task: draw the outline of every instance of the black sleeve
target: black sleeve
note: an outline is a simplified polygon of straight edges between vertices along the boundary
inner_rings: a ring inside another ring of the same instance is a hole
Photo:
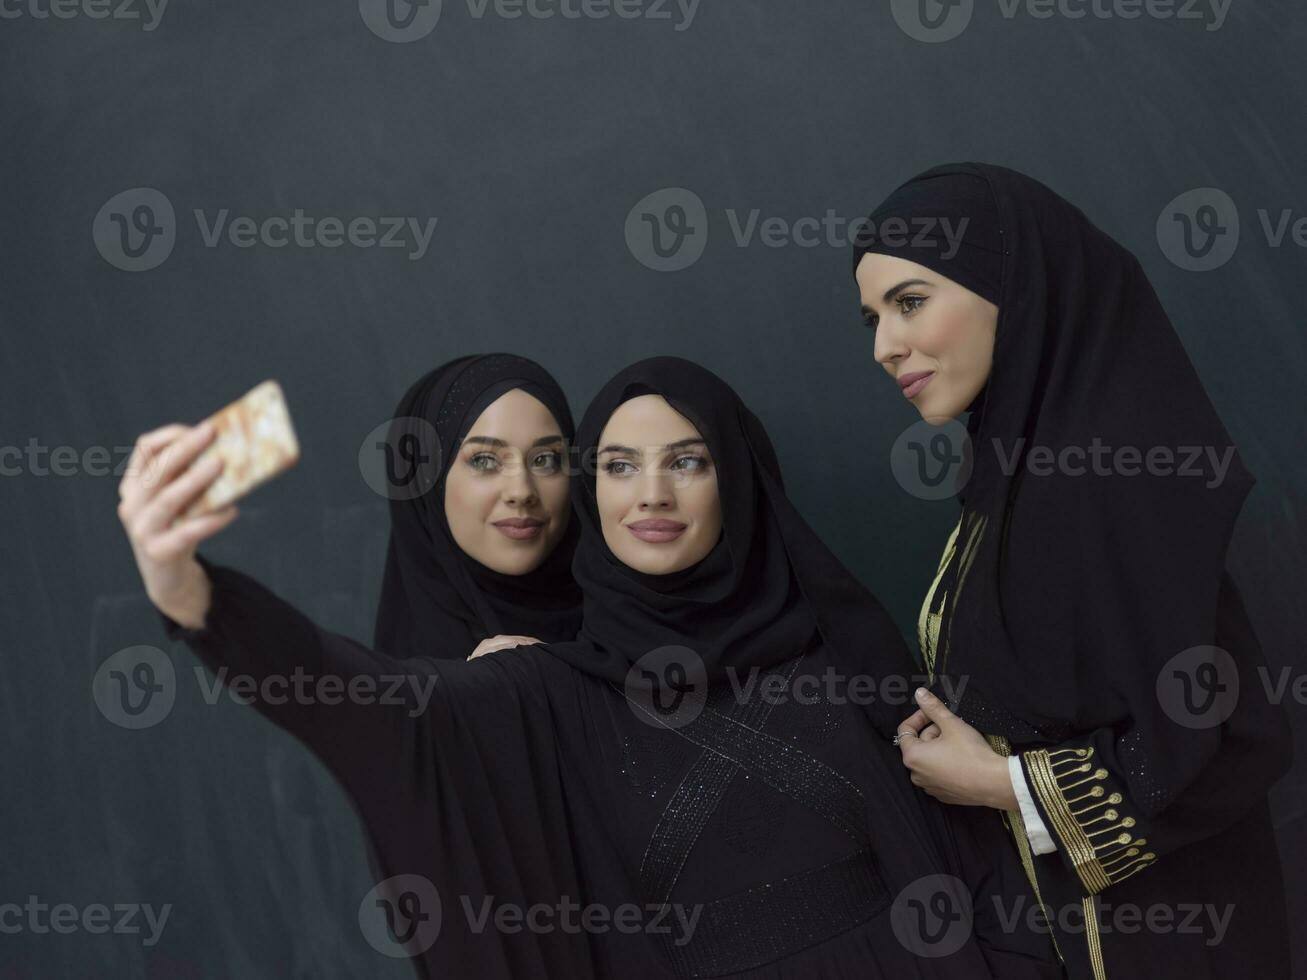
[[[449,720],[442,717],[451,680],[471,666],[461,660],[439,661],[432,658],[397,659],[375,651],[347,637],[322,629],[300,611],[248,575],[196,556],[212,583],[212,602],[201,629],[187,629],[160,612],[168,638],[184,642],[228,690],[306,744],[349,788],[366,790],[372,779],[384,778],[378,759],[412,758],[433,742],[437,727]]]
[[[1056,836],[1060,860],[1078,878],[1085,893],[1092,895],[1142,870],[1170,852],[1232,826],[1258,804],[1291,764],[1291,737],[1284,709],[1267,697],[1257,667],[1265,664],[1234,584],[1227,575],[1223,583],[1217,621],[1219,647],[1211,647],[1211,662],[1189,665],[1194,674],[1205,672],[1228,698],[1229,714],[1220,724],[1205,724],[1201,713],[1186,717],[1185,702],[1163,705],[1174,696],[1165,692],[1175,678],[1161,677],[1157,691],[1143,692],[1129,725],[1104,727],[1058,745],[1020,752],[1023,769],[1042,819]]]

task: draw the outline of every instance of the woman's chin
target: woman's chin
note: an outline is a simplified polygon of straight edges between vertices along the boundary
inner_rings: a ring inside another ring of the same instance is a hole
[[[510,554],[496,554],[478,560],[492,570],[504,575],[517,576],[526,575],[540,566],[548,553],[540,547],[532,548],[529,552],[524,549]]]
[[[961,410],[954,410],[949,399],[936,396],[931,398],[924,393],[914,400],[914,405],[923,420],[933,426],[942,426],[957,418]]]

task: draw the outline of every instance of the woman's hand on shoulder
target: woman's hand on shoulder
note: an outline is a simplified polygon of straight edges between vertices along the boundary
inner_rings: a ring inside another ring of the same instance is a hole
[[[514,635],[498,635],[486,639],[480,642],[473,652],[467,659],[471,660],[489,653],[522,645],[532,645],[544,642],[534,637]]]

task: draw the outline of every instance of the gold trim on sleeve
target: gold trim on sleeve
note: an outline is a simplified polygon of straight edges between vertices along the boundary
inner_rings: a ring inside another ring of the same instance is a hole
[[[1108,777],[1108,770],[1094,765],[1092,747],[1070,749],[1032,750],[1023,754],[1034,792],[1038,794],[1071,861],[1087,892],[1091,896],[1135,873],[1155,861],[1157,855],[1144,849],[1148,840],[1130,833],[1137,821],[1121,811],[1122,794],[1115,792],[1109,794],[1100,782]]]
[[[1052,920],[1040,889],[1024,819],[1019,807],[1017,809],[1000,811],[1006,828],[1012,836],[1028,881],[1046,922],[1051,923],[1048,934],[1060,961],[1065,961],[1057,945],[1055,931],[1051,926]],[[996,753],[1006,758],[1012,754],[1010,742],[1002,735],[984,735],[987,742]]]

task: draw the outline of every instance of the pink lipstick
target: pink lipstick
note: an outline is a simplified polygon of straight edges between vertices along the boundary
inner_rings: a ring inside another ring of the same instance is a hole
[[[641,540],[651,543],[665,543],[676,539],[686,530],[687,525],[681,522],[665,519],[646,519],[625,525],[629,531]]]
[[[533,540],[541,535],[545,521],[533,518],[511,518],[494,522],[494,526],[506,536],[514,540]]]
[[[906,398],[911,399],[921,392],[933,377],[935,372],[931,371],[917,371],[905,374],[897,379],[903,394]]]

